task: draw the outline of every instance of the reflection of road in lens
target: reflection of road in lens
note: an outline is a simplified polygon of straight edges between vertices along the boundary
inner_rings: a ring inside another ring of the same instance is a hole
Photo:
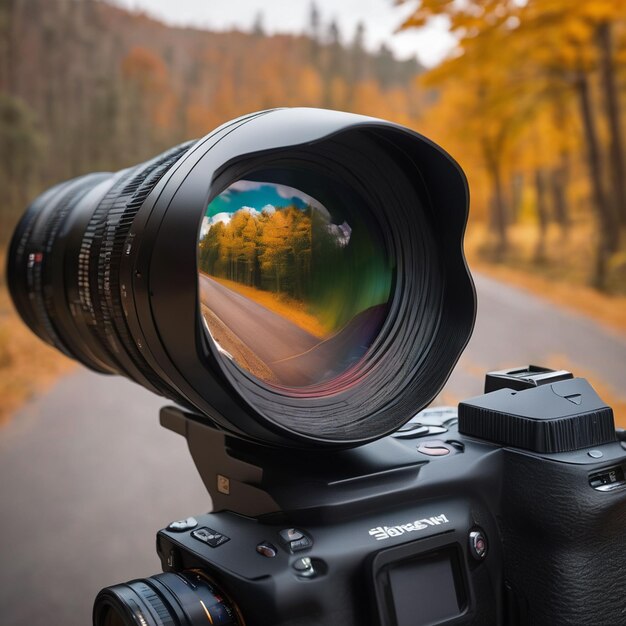
[[[198,247],[199,282],[203,317],[214,340],[237,364],[261,380],[287,387],[304,387],[324,382],[346,371],[361,359],[379,333],[391,290],[392,276],[384,247],[360,216],[346,211],[345,202],[325,191],[337,211],[333,212],[313,197],[293,187],[271,182],[240,180],[233,183],[209,203],[201,226]]]
[[[237,363],[261,379],[294,387],[305,386],[326,380],[345,370],[361,358],[379,331],[386,311],[386,306],[374,306],[358,315],[338,332],[327,339],[320,339],[288,319],[218,282],[205,274],[200,274],[200,293],[203,314],[214,338],[223,350],[229,353]]]

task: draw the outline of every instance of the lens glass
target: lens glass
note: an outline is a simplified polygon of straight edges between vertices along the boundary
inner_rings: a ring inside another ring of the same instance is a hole
[[[105,608],[100,616],[101,622],[101,626],[127,626],[127,621],[120,615],[117,612],[113,607],[109,606]]]
[[[356,211],[357,200],[351,193],[317,179],[315,196],[298,188],[281,183],[248,177],[232,184],[210,201],[200,229],[199,248],[199,287],[201,311],[207,328],[219,351],[249,373],[265,382],[279,387],[300,388],[327,382],[347,371],[361,360],[379,334],[387,313],[392,287],[393,271],[383,242],[367,210]]]

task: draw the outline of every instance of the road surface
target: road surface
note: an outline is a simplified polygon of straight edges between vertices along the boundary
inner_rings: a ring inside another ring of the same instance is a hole
[[[250,347],[261,360],[268,364],[309,350],[319,343],[319,339],[285,318],[221,284],[205,274],[200,274],[200,284],[201,302],[210,308],[226,326],[230,328],[245,345]]]
[[[2,528],[0,535],[0,623],[7,626],[83,626],[91,623],[92,599],[102,586],[159,572],[159,563],[154,550],[154,533],[169,521],[208,510],[211,506],[182,438],[159,427],[157,413],[164,401],[120,377],[103,377],[79,369],[41,397],[33,401],[0,430],[0,493]],[[485,370],[529,363],[565,365],[600,382],[616,397],[626,397],[626,337],[602,329],[585,318],[561,310],[519,290],[480,276],[477,281],[480,298],[479,316],[474,336],[440,399],[450,401],[480,393]]]
[[[241,365],[262,379],[289,386],[305,386],[331,379],[343,372],[360,359],[377,335],[384,320],[386,310],[384,306],[371,307],[356,316],[338,332],[327,338],[321,339],[309,333],[286,318],[218,282],[205,274],[200,274],[200,291],[203,310],[215,339]]]

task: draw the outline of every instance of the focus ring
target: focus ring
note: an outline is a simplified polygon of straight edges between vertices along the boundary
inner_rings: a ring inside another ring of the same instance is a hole
[[[150,587],[146,584],[142,582],[136,582],[133,586],[136,593],[148,604],[149,604],[159,620],[159,626],[178,626],[172,618],[170,611],[164,603],[160,596]]]
[[[64,221],[80,200],[94,185],[94,180],[98,182],[108,175],[89,175],[79,180],[76,186],[64,194],[57,204],[53,213],[48,220],[43,238],[44,248],[44,254],[41,266],[41,295],[43,302],[42,310],[46,316],[49,327],[54,331],[52,337],[57,347],[69,357],[77,358],[70,346],[62,341],[55,325],[54,298],[60,295],[55,291],[55,287],[52,283],[52,266],[55,261],[53,257],[53,249],[56,242],[58,233]]]
[[[168,396],[174,396],[180,401],[184,402],[172,388],[165,384],[163,380],[154,373],[135,344],[134,340],[128,327],[120,282],[120,267],[127,239],[135,217],[147,197],[157,184],[161,178],[195,142],[188,142],[169,151],[153,162],[142,172],[143,180],[123,209],[117,222],[117,227],[108,233],[107,246],[110,251],[108,268],[104,269],[109,275],[108,287],[102,295],[103,305],[108,307],[111,319],[117,331],[119,339],[125,347],[128,354],[154,388],[161,389],[165,386]]]
[[[58,334],[52,319],[52,290],[47,281],[51,268],[50,252],[53,241],[51,240],[63,218],[67,216],[69,208],[74,205],[75,199],[80,199],[92,184],[92,176],[88,176],[73,180],[59,187],[53,199],[37,211],[31,223],[23,260],[26,264],[27,281],[31,311],[34,317],[34,323],[39,335],[52,345],[68,356],[73,357],[72,352]]]
[[[175,396],[172,390],[154,375],[131,340],[124,317],[119,290],[119,262],[123,249],[123,245],[139,205],[154,187],[160,178],[187,149],[190,144],[185,144],[130,170],[108,192],[95,209],[85,231],[81,247],[79,270],[84,279],[80,284],[81,305],[89,327],[108,359],[113,361],[126,375],[157,392]]]

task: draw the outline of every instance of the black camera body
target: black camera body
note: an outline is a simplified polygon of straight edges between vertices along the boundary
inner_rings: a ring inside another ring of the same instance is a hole
[[[165,572],[203,572],[237,608],[247,626],[341,624],[347,626],[422,626],[428,624],[624,624],[626,605],[617,585],[626,566],[623,530],[626,519],[626,451],[615,435],[612,412],[585,381],[569,374],[532,367],[488,374],[485,395],[460,403],[458,417],[452,411],[432,409],[421,413],[394,434],[359,448],[329,452],[268,449],[230,437],[177,408],[164,408],[161,424],[187,437],[192,456],[213,499],[215,512],[172,523],[157,534],[157,549]],[[233,616],[221,606],[211,619],[226,625]],[[184,584],[195,587],[189,575]]]

